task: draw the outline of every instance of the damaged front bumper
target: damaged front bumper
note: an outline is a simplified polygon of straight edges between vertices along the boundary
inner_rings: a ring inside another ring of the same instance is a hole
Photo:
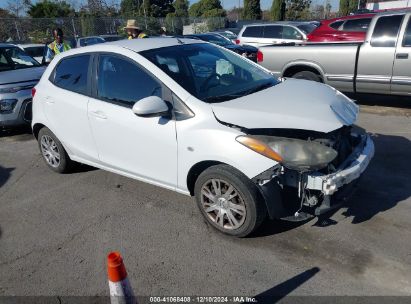
[[[318,172],[307,175],[306,182],[307,182],[306,189],[315,190],[320,190],[325,195],[332,195],[340,188],[345,185],[350,183],[359,177],[364,172],[373,156],[374,156],[374,143],[368,134],[365,134],[361,142],[346,161],[338,168],[336,172],[328,175],[318,173]]]
[[[333,173],[329,174],[318,172],[299,173],[296,171],[290,170],[286,170],[279,165],[261,174],[254,179],[258,186],[265,200],[270,218],[279,218],[296,221],[306,219],[311,216],[315,215],[317,216],[337,207],[341,206],[343,200],[350,196],[355,180],[357,180],[366,169],[374,155],[374,144],[371,138],[367,133],[357,134],[360,138],[359,142],[349,156],[338,166]],[[293,195],[285,195],[287,192]]]

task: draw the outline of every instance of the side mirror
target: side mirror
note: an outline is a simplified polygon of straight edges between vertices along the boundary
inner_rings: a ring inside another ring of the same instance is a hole
[[[132,109],[133,113],[141,117],[151,117],[166,116],[170,114],[169,108],[164,100],[157,96],[150,96],[140,100],[135,103]]]

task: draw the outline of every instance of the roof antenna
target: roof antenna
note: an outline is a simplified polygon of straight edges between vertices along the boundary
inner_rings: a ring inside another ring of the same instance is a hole
[[[183,40],[182,42],[177,36],[176,38],[179,44],[184,44]]]

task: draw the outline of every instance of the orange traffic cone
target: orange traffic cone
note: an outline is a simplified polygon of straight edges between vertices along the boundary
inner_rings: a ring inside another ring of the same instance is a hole
[[[127,277],[127,273],[124,265],[123,260],[119,252],[110,252],[107,258],[108,274],[111,304],[135,304],[137,303],[135,299],[134,294]]]

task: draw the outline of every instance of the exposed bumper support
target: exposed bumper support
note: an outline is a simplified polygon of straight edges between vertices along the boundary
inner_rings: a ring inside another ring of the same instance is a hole
[[[322,191],[325,195],[331,195],[344,185],[348,184],[359,177],[364,172],[373,156],[374,156],[374,144],[369,135],[364,135],[363,141],[351,155],[348,160],[349,165],[342,168],[338,168],[337,172],[327,175],[322,175],[318,173],[308,174],[307,177],[307,189]]]

